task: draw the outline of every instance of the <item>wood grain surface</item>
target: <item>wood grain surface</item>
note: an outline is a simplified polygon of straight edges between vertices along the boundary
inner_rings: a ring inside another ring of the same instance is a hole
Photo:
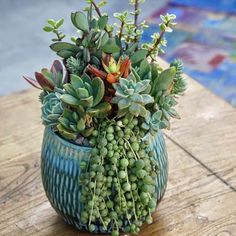
[[[236,109],[217,97],[193,80],[187,77],[188,89],[185,96],[181,98],[178,110],[183,118],[179,121],[173,121],[172,130],[165,133],[170,165],[168,186],[165,196],[154,216],[154,223],[150,225],[144,225],[139,235],[144,236],[220,236],[236,235]],[[45,196],[41,182],[40,169],[40,152],[43,130],[40,119],[40,104],[37,100],[38,91],[32,89],[0,98],[0,115],[1,119],[0,126],[0,236],[36,235],[43,236],[61,235],[76,236],[91,236],[92,234],[77,231],[64,223],[51,207]]]

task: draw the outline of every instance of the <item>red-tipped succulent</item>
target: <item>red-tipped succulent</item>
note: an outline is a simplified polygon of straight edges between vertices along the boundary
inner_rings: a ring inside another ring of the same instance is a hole
[[[32,78],[28,76],[23,76],[24,79],[34,87],[46,91],[51,92],[53,91],[55,87],[62,88],[64,76],[63,78],[63,67],[61,62],[57,60],[55,60],[52,65],[51,69],[49,70],[45,68],[40,71],[42,72],[35,72],[35,79]]]
[[[114,58],[110,55],[106,54],[103,58],[102,60],[102,64],[105,71],[100,70],[91,65],[88,65],[87,69],[94,75],[101,78],[106,80],[110,84],[118,82],[120,77],[124,78],[127,78],[130,72],[131,61],[127,56],[125,59],[119,58],[118,62],[116,62]]]

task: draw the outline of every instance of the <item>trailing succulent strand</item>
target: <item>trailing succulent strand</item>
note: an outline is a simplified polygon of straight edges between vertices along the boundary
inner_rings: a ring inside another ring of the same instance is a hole
[[[136,234],[140,231],[140,228],[144,222],[151,224],[153,219],[151,215],[155,210],[157,206],[155,184],[155,180],[159,171],[159,167],[154,159],[154,155],[150,148],[148,141],[142,141],[145,132],[140,125],[137,118],[130,120],[123,118],[122,120],[114,121],[103,121],[93,133],[89,143],[93,146],[91,153],[92,156],[89,165],[82,163],[81,166],[87,170],[81,177],[81,182],[82,191],[81,200],[83,204],[83,208],[80,215],[81,222],[88,225],[89,231],[94,232],[99,231],[104,232],[108,229],[112,228],[111,236],[118,236],[121,229],[127,233]]]

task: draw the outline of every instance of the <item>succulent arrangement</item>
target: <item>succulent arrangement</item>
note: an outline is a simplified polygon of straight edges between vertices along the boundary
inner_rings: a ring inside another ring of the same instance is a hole
[[[161,129],[170,129],[170,118],[180,118],[175,109],[178,96],[182,95],[186,88],[186,83],[182,76],[182,61],[174,60],[167,69],[162,69],[158,63],[157,55],[163,53],[167,43],[164,37],[166,32],[171,32],[175,24],[175,15],[169,14],[161,17],[160,32],[152,35],[152,43],[140,43],[144,30],[148,27],[145,22],[139,22],[138,17],[141,11],[139,7],[145,0],[130,0],[130,4],[134,6],[134,11],[113,14],[119,23],[111,26],[108,22],[109,18],[107,14],[101,12],[101,8],[105,5],[105,1],[96,4],[94,0],[87,0],[88,5],[84,10],[71,13],[71,21],[76,29],[76,36],[71,37],[69,41],[64,41],[67,36],[60,31],[65,19],[56,20],[49,19],[44,31],[56,34],[50,47],[62,60],[53,62],[51,69],[43,69],[39,72],[35,72],[35,79],[24,75],[24,77],[31,85],[41,90],[40,99],[42,106],[42,118],[43,124],[65,139],[76,144],[91,147],[91,158],[89,164],[83,167],[87,170],[81,177],[83,209],[80,218],[83,224],[87,224],[90,231],[94,232],[98,226],[104,229],[112,228],[112,236],[118,236],[120,230],[136,235],[144,222],[152,223],[152,214],[156,209],[155,186],[155,178],[158,173],[158,167],[149,148],[149,142],[150,136],[155,136]]]

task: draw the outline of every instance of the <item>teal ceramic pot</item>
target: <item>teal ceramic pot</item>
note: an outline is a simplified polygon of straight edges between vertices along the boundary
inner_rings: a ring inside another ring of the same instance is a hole
[[[52,206],[62,217],[66,222],[73,225],[80,230],[88,230],[88,227],[80,222],[80,213],[83,206],[80,204],[81,188],[79,181],[80,175],[82,171],[80,167],[80,162],[89,162],[91,149],[92,148],[79,146],[69,142],[60,137],[49,128],[46,128],[44,134],[41,157],[41,169],[43,185],[47,196]],[[151,149],[154,151],[156,160],[159,166],[160,170],[156,180],[156,194],[157,202],[159,203],[163,196],[166,188],[168,175],[168,162],[166,148],[163,135],[160,131],[157,136],[151,140]],[[108,233],[111,231],[109,230],[105,232],[98,226],[96,231],[99,233]]]

